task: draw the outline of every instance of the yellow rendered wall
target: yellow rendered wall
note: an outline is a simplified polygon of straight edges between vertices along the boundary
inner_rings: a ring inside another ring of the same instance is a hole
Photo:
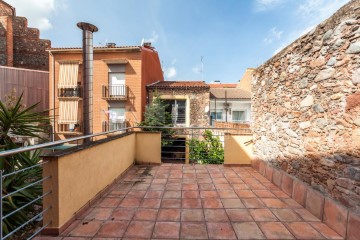
[[[224,159],[224,164],[227,165],[246,165],[251,164],[252,154],[252,142],[250,143],[246,143],[252,140],[252,135],[236,135],[226,134],[225,136]]]
[[[52,221],[51,225],[46,229],[50,229],[58,230],[72,219],[76,213],[98,194],[102,190],[110,184],[134,163],[135,159],[139,159],[143,163],[161,163],[161,142],[160,133],[132,133],[132,134],[115,139],[108,142],[101,143],[70,154],[58,157],[48,157],[43,160],[50,162],[44,165],[44,176],[52,176],[50,180],[44,182],[44,193],[51,189],[52,193],[45,197],[44,202],[44,208],[53,207],[44,215],[44,222]]]
[[[146,132],[137,132],[136,135],[136,153],[135,157],[136,163],[158,164],[161,164],[161,133],[159,132],[152,132],[154,133]]]

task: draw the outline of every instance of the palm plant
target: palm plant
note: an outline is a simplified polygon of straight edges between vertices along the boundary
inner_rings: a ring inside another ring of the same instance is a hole
[[[3,199],[3,212],[4,216],[17,210],[17,211],[6,218],[3,222],[3,233],[5,234],[29,220],[37,209],[41,206],[41,201],[37,200],[42,194],[42,188],[41,184],[30,185],[32,183],[38,181],[42,178],[42,172],[41,167],[37,166],[25,171],[18,172],[17,174],[10,175],[2,179],[3,183],[2,196],[4,196],[20,189],[22,190]],[[38,104],[26,107],[22,104],[23,94],[12,104],[5,104],[0,101],[0,144],[1,148],[0,151],[13,149],[19,147],[13,140],[15,136],[30,137],[36,137],[42,139],[40,134],[49,132],[49,122],[48,111],[38,112],[34,111]],[[33,151],[31,152],[25,152],[0,158],[0,167],[4,175],[33,166],[37,165],[41,162],[40,151]],[[18,209],[33,200],[34,203],[20,210]]]

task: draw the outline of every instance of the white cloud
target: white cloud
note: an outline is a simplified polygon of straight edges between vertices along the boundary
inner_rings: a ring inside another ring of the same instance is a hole
[[[196,66],[192,68],[192,71],[197,74],[201,74],[202,72],[202,67],[200,66]]]
[[[351,0],[307,0],[302,4],[300,4],[297,10],[297,13],[303,18],[308,20],[309,21],[315,21],[317,22],[322,21],[329,17],[337,10],[346,3],[350,1]]]
[[[280,5],[286,1],[284,0],[256,0],[254,6],[254,10],[258,12],[270,10]]]
[[[6,2],[15,7],[17,16],[22,16],[27,18],[30,27],[38,28],[43,31],[53,28],[50,20],[51,16],[55,14],[58,10],[62,8],[66,8],[66,0],[7,0]]]
[[[283,31],[279,31],[275,28],[277,27],[274,27],[270,29],[266,38],[263,39],[265,40],[263,40],[265,44],[270,44],[274,41],[280,40],[282,36]]]
[[[298,22],[301,27],[289,32],[283,40],[279,44],[277,48],[274,52],[274,55],[281,51],[285,47],[300,37],[309,32],[313,29],[320,23],[328,18],[333,14],[341,7],[345,4],[351,0],[306,0],[298,5],[295,14]]]
[[[165,71],[165,77],[169,79],[170,78],[172,78],[176,76],[177,75],[177,71],[175,67],[168,67],[170,68],[166,68]]]
[[[153,31],[151,37],[150,38],[146,38],[145,41],[145,42],[149,42],[154,43],[158,40],[159,36],[155,31]]]

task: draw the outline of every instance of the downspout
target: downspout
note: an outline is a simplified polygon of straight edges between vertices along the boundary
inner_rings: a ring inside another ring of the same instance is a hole
[[[52,142],[55,141],[55,64],[54,57],[51,51],[52,50],[49,50],[49,54],[51,57],[52,61],[51,66],[52,64],[52,94],[52,104],[53,120],[52,129],[51,140]]]

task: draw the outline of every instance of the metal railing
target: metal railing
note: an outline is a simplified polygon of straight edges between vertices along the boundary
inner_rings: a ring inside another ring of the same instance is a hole
[[[106,99],[126,99],[128,96],[128,85],[127,87],[124,83],[123,85],[103,85],[102,88],[102,97]]]
[[[25,167],[17,167],[14,171],[8,172],[0,171],[0,239],[32,239],[37,235],[45,228],[51,224],[51,222],[42,222],[44,214],[50,210],[53,206],[50,206],[45,209],[42,208],[42,202],[45,197],[51,195],[52,191],[43,192],[42,188],[42,184],[47,181],[51,180],[52,176],[51,175],[43,176],[43,166],[49,163],[40,159],[37,164]],[[119,133],[128,131],[132,128],[125,128],[111,131],[73,138],[24,147],[3,151],[0,150],[0,160],[7,158],[10,160],[14,160],[22,154],[30,152],[29,155],[33,155],[35,151],[40,151],[44,152],[49,151],[54,152],[64,148],[56,149],[58,146],[75,142],[80,143],[84,140],[89,138],[93,139],[100,136],[115,133]],[[22,174],[35,169],[40,170],[39,179],[33,176],[25,181],[25,186],[16,189],[8,188],[5,185],[12,179],[23,177]],[[19,195],[28,195],[27,190],[33,187],[38,187],[40,192],[29,201],[22,201],[22,204],[15,207],[9,211],[6,211],[6,207]],[[31,210],[23,221],[11,221],[12,229],[6,232],[4,227],[15,214],[25,209],[31,209]]]
[[[76,86],[78,87],[68,88],[58,88],[58,97],[61,98],[81,98],[82,96],[82,87],[80,86]]]
[[[238,129],[240,128],[227,128],[205,127],[133,127],[135,128],[139,128],[145,131],[158,131],[162,132],[161,145],[161,158],[162,162],[179,163],[198,163],[202,164],[206,163],[215,164],[223,164],[224,158],[225,134],[248,135],[252,133],[250,129],[246,128]]]
[[[67,134],[82,134],[83,129],[82,128],[82,124],[78,123],[74,124],[67,124],[59,123],[58,126],[58,133]]]
[[[125,122],[127,121],[120,122],[104,121],[103,120],[102,127],[102,131],[105,132],[114,130],[118,130],[126,128],[127,123]]]

